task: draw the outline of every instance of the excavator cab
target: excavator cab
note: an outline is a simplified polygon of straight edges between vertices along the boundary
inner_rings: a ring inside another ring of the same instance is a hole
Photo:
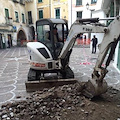
[[[45,45],[49,50],[53,58],[53,60],[56,60],[61,51],[64,44],[64,42],[68,34],[68,25],[66,20],[62,19],[41,19],[37,21],[36,24],[37,40],[39,42]]]
[[[28,81],[33,81],[38,80],[45,79],[46,72],[47,73],[56,73],[61,75],[62,73],[62,78],[66,78],[66,74],[68,76],[65,71],[65,69],[63,69],[63,65],[62,64],[65,63],[64,60],[61,65],[61,58],[60,60],[59,56],[61,53],[63,47],[65,43],[65,41],[68,35],[68,25],[66,20],[62,19],[41,19],[37,21],[36,22],[36,28],[37,38],[37,42],[31,42],[27,43],[27,46],[29,54],[30,67],[28,75]],[[69,76],[73,78],[73,71]],[[68,71],[68,68],[67,69]]]

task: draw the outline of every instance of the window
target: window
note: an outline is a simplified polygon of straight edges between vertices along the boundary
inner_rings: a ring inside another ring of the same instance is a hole
[[[28,24],[32,24],[32,12],[30,11],[28,11]]]
[[[43,18],[43,10],[39,10],[39,19]]]
[[[42,2],[42,0],[38,0],[38,3]]]
[[[76,6],[82,5],[82,0],[76,0]]]
[[[77,18],[82,18],[82,12],[80,11],[81,12],[77,12]]]
[[[56,9],[55,10],[55,15],[56,19],[60,19],[60,9],[58,8]]]
[[[22,15],[22,23],[25,23],[25,18],[23,12]]]
[[[9,10],[7,9],[5,9],[5,17],[8,18],[9,18]]]
[[[43,44],[45,42],[46,38],[46,32],[47,34],[50,30],[50,29],[49,25],[38,25],[37,28],[37,37],[38,41],[42,42]],[[50,37],[50,36],[49,35],[49,37]]]
[[[19,13],[15,11],[16,22],[19,22],[18,14]]]
[[[97,2],[97,0],[91,0],[91,4],[93,4]]]

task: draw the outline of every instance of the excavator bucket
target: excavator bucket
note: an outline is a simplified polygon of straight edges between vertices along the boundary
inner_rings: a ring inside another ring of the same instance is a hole
[[[73,84],[79,81],[76,80],[78,79],[56,79],[52,80],[47,80],[33,81],[26,81],[25,84],[27,93],[28,92],[32,92],[40,90],[43,90],[45,88],[49,88],[56,87],[64,85]]]
[[[32,92],[42,90],[45,88],[49,88],[48,89],[53,87],[57,87],[56,88],[60,86],[71,84],[79,83],[79,89],[80,87],[79,92],[80,92],[86,97],[90,99],[96,96],[98,96],[106,92],[107,90],[107,84],[105,80],[102,80],[104,81],[100,84],[99,84],[92,79],[93,80],[87,80],[89,81],[84,83],[82,82],[78,82],[78,80],[76,79],[55,79],[53,80],[48,80],[32,81],[26,81],[25,84],[27,93],[28,92]]]
[[[107,90],[107,82],[104,80],[98,83],[96,80],[92,79],[91,80],[87,80],[89,81],[84,84],[84,88],[82,92],[83,95],[89,98],[94,98],[92,97],[98,96],[106,92]]]

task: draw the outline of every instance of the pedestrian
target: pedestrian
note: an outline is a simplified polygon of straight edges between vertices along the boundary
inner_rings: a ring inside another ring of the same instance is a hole
[[[84,44],[86,44],[86,35],[84,35]]]
[[[96,48],[98,41],[98,40],[95,35],[94,35],[91,41],[92,41],[92,53],[96,54],[94,53],[96,53]]]
[[[8,37],[8,48],[12,47],[11,46],[11,41],[9,35]]]

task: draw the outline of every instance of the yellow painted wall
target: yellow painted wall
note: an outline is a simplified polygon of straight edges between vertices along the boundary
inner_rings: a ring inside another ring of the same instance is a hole
[[[60,17],[61,19],[65,19],[68,20],[68,0],[55,0],[57,1],[52,0],[52,17],[55,18],[55,9],[60,8]]]
[[[39,19],[39,10],[43,10],[43,18],[50,18],[50,0],[43,0],[43,2],[39,3],[37,2],[37,15],[38,15],[38,19]],[[38,0],[37,0],[38,1]]]
[[[32,17],[33,23],[34,25],[37,19],[37,5],[36,0],[34,0],[30,2],[26,2],[25,4],[26,18],[27,20],[28,18],[28,11],[32,11]]]
[[[60,15],[61,13],[60,18],[65,19],[69,20],[68,19],[68,0],[43,0],[43,2],[39,3],[37,3],[37,10],[38,14],[37,12],[38,16],[39,19],[39,10],[43,10],[43,18],[51,18],[49,17],[54,18],[55,18],[55,10],[56,8],[60,8],[60,13],[61,11]]]

